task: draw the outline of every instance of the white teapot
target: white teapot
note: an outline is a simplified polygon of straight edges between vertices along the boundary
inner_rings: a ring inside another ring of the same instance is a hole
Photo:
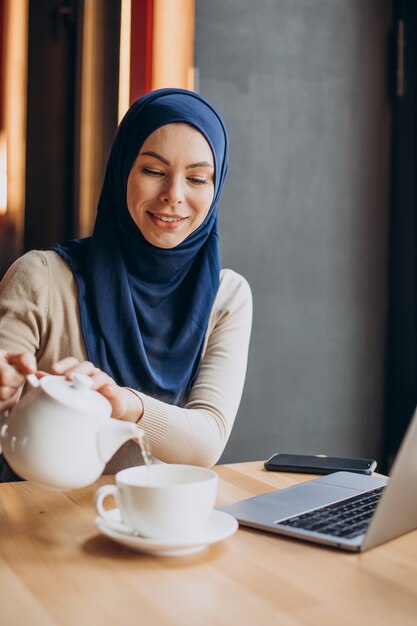
[[[38,380],[33,374],[27,377],[33,389],[20,400],[8,416],[3,416],[0,427],[0,442],[3,454],[14,471],[23,478],[34,481],[49,489],[58,490],[67,490],[86,486],[94,482],[102,473],[106,464],[123,443],[130,439],[141,440],[145,433],[137,424],[111,419],[111,405],[105,397],[91,389],[92,381],[88,376],[76,374],[73,381],[68,381],[64,377],[48,375]]]

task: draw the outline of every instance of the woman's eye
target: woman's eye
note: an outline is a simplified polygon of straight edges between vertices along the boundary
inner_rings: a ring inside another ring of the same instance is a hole
[[[207,184],[208,181],[206,179],[195,177],[191,177],[187,180],[189,180],[194,184],[202,185]]]
[[[142,171],[146,174],[152,176],[159,177],[164,175],[163,172],[162,172],[158,170],[154,170],[147,168],[143,167]]]

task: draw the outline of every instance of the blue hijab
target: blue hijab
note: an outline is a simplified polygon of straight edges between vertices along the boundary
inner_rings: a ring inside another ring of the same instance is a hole
[[[178,89],[162,89],[147,94],[133,104],[121,122],[111,150],[99,203],[95,226],[91,237],[60,244],[53,248],[69,263],[78,285],[81,328],[89,360],[111,376],[119,385],[132,387],[166,402],[183,405],[198,372],[208,321],[219,284],[220,263],[218,240],[218,203],[228,167],[228,141],[224,123],[212,105],[196,93]],[[126,199],[127,182],[130,171],[141,147],[148,136],[163,125],[177,122],[188,123],[200,131],[209,143],[214,157],[215,172],[213,201],[204,222],[180,244],[170,249],[156,247],[146,240],[130,215]]]

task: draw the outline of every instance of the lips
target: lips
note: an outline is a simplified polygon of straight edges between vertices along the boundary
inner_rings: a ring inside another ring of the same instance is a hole
[[[188,219],[187,217],[169,215],[165,214],[154,213],[147,210],[147,213],[154,224],[155,224],[161,228],[168,229],[174,229],[179,227],[184,221]]]
[[[165,222],[174,222],[182,220],[183,219],[185,219],[181,217],[165,216],[166,215],[150,214],[157,218]]]

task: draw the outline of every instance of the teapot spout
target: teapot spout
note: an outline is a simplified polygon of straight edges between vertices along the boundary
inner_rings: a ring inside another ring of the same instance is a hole
[[[142,428],[141,428],[136,424],[109,418],[100,428],[98,432],[97,442],[99,455],[103,463],[107,463],[121,446],[127,441],[131,439],[142,440],[145,434]]]

